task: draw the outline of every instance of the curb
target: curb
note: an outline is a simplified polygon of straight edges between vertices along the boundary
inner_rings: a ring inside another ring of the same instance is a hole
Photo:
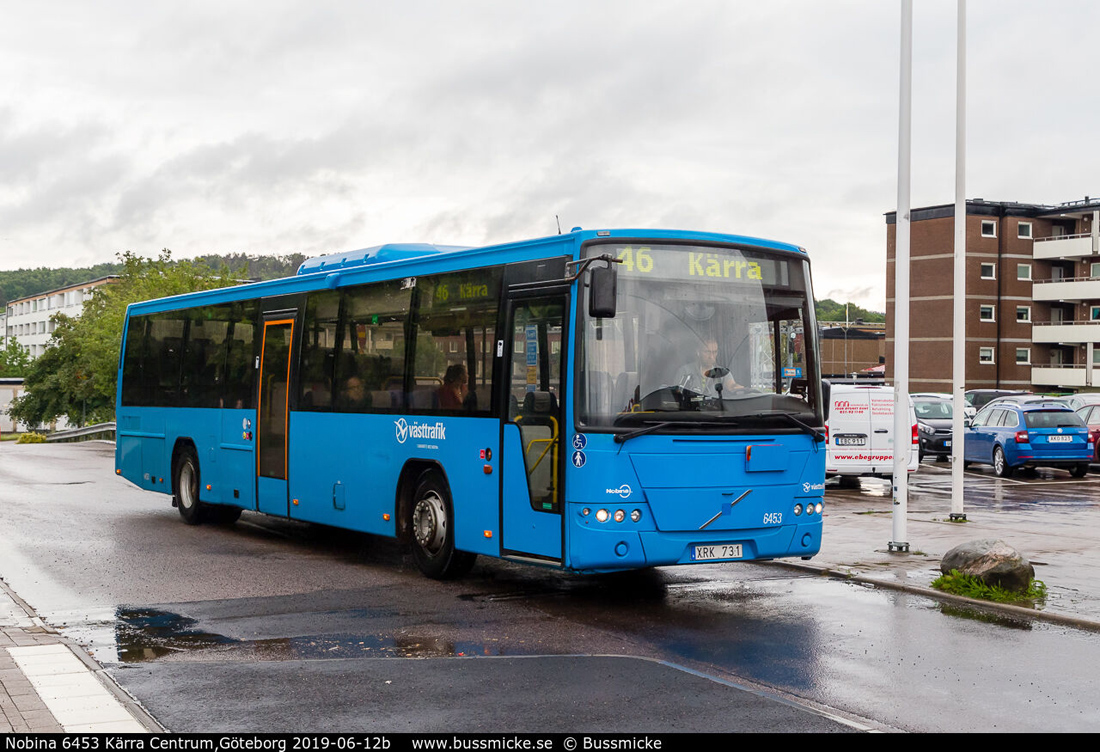
[[[61,635],[58,631],[44,622],[27,602],[18,596],[2,578],[0,578],[0,590],[14,602],[26,615],[36,627],[41,629],[53,639],[52,644],[60,645],[67,649],[96,679],[103,689],[107,692],[133,717],[134,721],[145,728],[148,732],[158,734],[167,733],[167,729],[162,726],[130,695],[124,691],[92,656],[80,646]],[[56,712],[50,709],[51,715]]]
[[[835,579],[869,585],[920,596],[942,602],[963,606],[977,610],[1029,620],[1042,621],[1092,632],[1100,632],[1100,623],[1086,619],[1032,609],[1014,605],[974,599],[945,592],[931,588],[892,582],[871,577],[839,571],[832,567],[781,561],[772,561],[759,563],[831,577]]]

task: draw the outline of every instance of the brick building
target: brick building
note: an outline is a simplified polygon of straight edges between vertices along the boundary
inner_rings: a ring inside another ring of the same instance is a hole
[[[1023,389],[1042,391],[1100,388],[1100,351],[1095,347],[1100,338],[1100,199],[1086,199],[1055,206],[974,200],[966,202],[966,387]],[[952,371],[954,204],[911,209],[910,328],[910,391],[950,391]],[[888,381],[893,374],[896,226],[896,212],[887,213],[887,305],[886,360]]]
[[[885,349],[885,324],[854,324],[819,322],[819,337],[822,373],[827,378],[848,378],[854,374],[884,363]]]

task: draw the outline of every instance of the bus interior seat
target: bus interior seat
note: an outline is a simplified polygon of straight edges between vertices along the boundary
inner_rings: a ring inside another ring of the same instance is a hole
[[[387,409],[396,407],[395,400],[395,393],[383,390],[373,390],[371,393],[371,407],[378,409]]]
[[[410,409],[433,409],[438,408],[438,397],[436,387],[432,386],[424,386],[418,385],[410,395],[409,405]]]

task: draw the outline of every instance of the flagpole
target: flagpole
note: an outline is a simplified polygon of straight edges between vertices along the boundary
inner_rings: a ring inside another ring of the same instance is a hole
[[[906,524],[908,488],[908,468],[911,452],[911,432],[909,402],[909,308],[910,286],[910,202],[912,47],[912,0],[902,0],[899,127],[898,196],[896,225],[894,333],[894,417],[893,440],[893,538],[887,546],[890,551],[909,552]]]

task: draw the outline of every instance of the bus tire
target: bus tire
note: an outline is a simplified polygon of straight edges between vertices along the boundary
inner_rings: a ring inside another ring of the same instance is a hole
[[[409,510],[408,526],[414,560],[422,573],[429,578],[440,580],[456,579],[466,574],[472,568],[477,555],[456,550],[454,541],[453,508],[449,492],[445,483],[437,472],[429,470],[421,474],[416,484]]]
[[[175,472],[173,476],[173,489],[176,505],[183,520],[190,525],[196,525],[202,522],[205,516],[205,504],[199,501],[200,475],[198,458],[192,448],[188,447],[182,450],[176,462]]]

